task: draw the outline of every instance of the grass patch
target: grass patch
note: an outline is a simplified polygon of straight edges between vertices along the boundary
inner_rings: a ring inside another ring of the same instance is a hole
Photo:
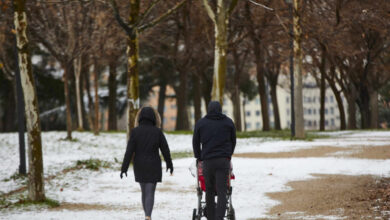
[[[27,179],[27,175],[23,174],[18,173],[20,172],[15,172],[13,175],[8,178],[2,180],[5,182],[7,182],[13,180],[13,181],[20,180],[25,180]]]
[[[171,152],[171,155],[172,159],[176,159],[185,158],[194,157],[193,153],[191,152]]]
[[[257,131],[237,132],[237,138],[251,138],[255,137],[262,138],[276,138],[286,140],[303,140],[310,141],[314,139],[319,139],[327,138],[330,136],[320,134],[316,132],[306,132],[305,134],[305,138],[303,139],[299,139],[291,137],[291,131],[289,130],[279,130],[263,131],[257,130]]]
[[[97,159],[90,159],[86,160],[77,160],[76,165],[77,168],[88,169],[97,171],[98,170],[101,168],[109,168],[111,167],[111,163]]]
[[[193,131],[191,130],[181,130],[177,131],[164,131],[164,133],[178,135],[192,135],[193,133]]]
[[[23,197],[18,200],[18,201],[13,203],[4,199],[1,199],[0,202],[0,208],[24,208],[34,206],[41,206],[50,208],[54,208],[60,206],[60,203],[56,200],[48,198],[46,198],[42,201],[32,201]]]

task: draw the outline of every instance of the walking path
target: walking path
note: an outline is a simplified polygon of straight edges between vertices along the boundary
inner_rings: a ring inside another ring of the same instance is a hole
[[[371,202],[377,196],[375,187],[381,177],[390,177],[390,132],[331,132],[331,138],[309,141],[285,141],[255,138],[238,140],[237,153],[233,159],[236,178],[233,182],[233,201],[238,219],[270,219],[310,218],[337,219],[359,217],[372,218],[386,215],[386,210],[377,210],[376,205]],[[76,142],[59,141],[60,137],[66,134],[59,132],[43,133],[45,174],[46,177],[61,173],[45,183],[47,197],[58,200],[61,204],[58,208],[24,207],[1,209],[0,219],[92,219],[142,219],[143,215],[140,200],[140,192],[138,184],[134,182],[133,172],[129,169],[129,177],[121,180],[119,176],[119,165],[123,155],[125,134],[106,134],[96,137],[88,133],[75,133]],[[192,209],[196,207],[195,179],[190,175],[189,168],[193,162],[192,158],[174,159],[175,172],[173,176],[164,173],[163,182],[157,186],[155,206],[153,213],[154,219],[184,220],[191,219]],[[17,138],[16,134],[6,135],[0,133],[0,166],[9,168],[0,170],[0,180],[10,176],[17,169],[18,161],[13,138]],[[112,163],[110,168],[100,168],[97,172],[86,169],[75,169],[60,173],[62,169],[75,165],[75,161],[93,158]],[[191,151],[191,135],[166,135],[173,152]],[[23,186],[22,181],[0,181],[0,191],[4,194]],[[16,193],[11,199],[17,200],[20,194]]]

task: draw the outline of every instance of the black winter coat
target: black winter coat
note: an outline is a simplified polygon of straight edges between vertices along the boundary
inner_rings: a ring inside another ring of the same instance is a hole
[[[133,129],[132,130],[128,143],[121,170],[123,172],[127,172],[130,163],[134,154],[134,160],[133,158],[135,182],[141,182],[152,183],[161,182],[162,178],[162,170],[161,159],[159,153],[159,149],[160,149],[168,167],[173,167],[168,144],[163,133],[156,125],[156,116],[154,110],[149,107],[142,108],[138,118],[139,126]]]
[[[195,158],[202,160],[212,159],[213,158],[221,158],[223,157],[230,158],[234,152],[236,144],[236,130],[234,124],[232,120],[222,113],[222,109],[219,102],[211,101],[208,106],[208,111],[207,115],[198,121],[195,126],[193,137],[193,149]]]

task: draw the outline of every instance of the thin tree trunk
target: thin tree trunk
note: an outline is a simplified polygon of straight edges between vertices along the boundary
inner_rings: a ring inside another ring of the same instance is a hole
[[[233,96],[233,100],[232,98],[233,104],[233,110],[234,120],[237,132],[238,131],[242,131],[241,111],[241,105],[240,92],[239,85],[235,85],[234,87]]]
[[[212,85],[211,84],[207,79],[207,78],[203,73],[201,78],[202,82],[201,87],[202,85],[202,95],[205,102],[205,111],[207,114],[208,105],[211,100],[211,89]]]
[[[90,82],[89,65],[85,74],[85,78],[84,82],[85,84],[85,89],[87,93],[88,101],[88,112],[87,117],[90,130],[94,129],[94,123],[93,108],[94,110],[93,104],[93,100],[92,98],[90,88],[91,90]]]
[[[354,129],[358,128],[356,126],[356,92],[352,91],[347,94],[346,95],[348,106],[348,129]]]
[[[179,74],[180,80],[180,84],[179,88],[175,91],[176,95],[177,113],[176,123],[176,127],[175,130],[188,130],[189,128],[189,124],[187,110],[187,71],[181,71]]]
[[[262,116],[263,126],[263,131],[269,131],[270,129],[269,115],[268,108],[268,97],[267,97],[265,81],[264,74],[264,70],[262,66],[262,61],[260,57],[260,50],[256,48],[259,48],[259,44],[253,47],[255,47],[256,54],[255,53],[256,59],[256,63],[257,77],[258,87],[260,98]]]
[[[200,79],[198,75],[194,74],[193,74],[194,92],[194,120],[195,124],[200,118],[201,120],[201,90]]]
[[[303,94],[302,63],[303,55],[302,57],[301,38],[302,32],[300,24],[300,17],[301,9],[300,0],[294,0],[294,14],[293,18],[294,40],[294,77],[296,83],[294,87],[294,95],[295,93],[294,99],[295,107],[294,105],[295,121],[295,134],[297,138],[304,138],[305,136],[304,126],[303,103]]]
[[[71,140],[72,140],[72,127],[71,108],[70,102],[69,83],[69,76],[71,73],[70,67],[66,64],[63,64],[64,74],[64,91],[66,106],[66,121],[67,131],[67,135],[66,139]]]
[[[272,82],[270,83],[271,89],[271,96],[273,107],[274,118],[275,126],[275,130],[281,130],[281,126],[280,119],[279,109],[277,95],[277,80],[276,78],[276,82]]]
[[[263,127],[263,131],[268,131],[270,130],[270,126],[268,108],[268,99],[266,91],[265,79],[263,65],[263,61],[261,57],[262,56],[261,51],[261,43],[257,35],[254,30],[254,25],[251,16],[249,4],[246,4],[246,14],[251,27],[249,29],[249,35],[253,43],[253,51],[255,56],[256,66],[257,76],[258,88],[260,97],[261,107],[262,117]],[[245,111],[244,114],[245,116]],[[246,123],[245,126],[246,128]]]
[[[24,97],[28,138],[28,157],[29,161],[28,184],[28,195],[30,200],[35,201],[41,201],[45,200],[43,172],[42,144],[41,137],[41,132],[39,115],[38,102],[32,68],[31,58],[30,58],[27,34],[27,18],[25,8],[25,0],[15,0],[14,3],[15,12],[14,21],[16,31],[16,35],[18,51],[18,56],[21,79]]]
[[[97,63],[95,60],[94,69],[94,96],[95,94],[94,111],[95,111],[94,132],[95,135],[99,135],[99,129],[100,131],[99,124],[99,118],[100,120],[99,113],[99,97],[98,92],[99,84],[98,86],[99,73],[100,69],[98,69]]]
[[[108,130],[117,130],[117,118],[116,99],[116,92],[117,88],[116,77],[116,63],[112,60],[109,65],[109,105],[108,126]]]
[[[379,125],[378,120],[378,92],[374,90],[370,94],[370,128],[374,129],[378,128]]]
[[[244,95],[244,98],[242,102],[243,110],[243,120],[244,124],[243,122],[244,126],[244,131],[247,131],[246,116],[246,108],[245,110],[246,103],[246,99]]]
[[[82,62],[81,58],[75,58],[74,61],[74,65],[75,71],[74,69],[75,78],[76,90],[76,94],[77,102],[76,100],[77,110],[78,126],[78,130],[84,130],[82,114],[82,100],[81,95],[80,84],[81,70]]]
[[[165,107],[166,91],[166,83],[165,79],[162,79],[161,77],[159,87],[158,105],[158,111],[160,115],[161,121],[161,129],[163,129],[164,125],[164,111]]]
[[[320,131],[324,131],[325,129],[325,102],[326,90],[325,71],[325,66],[323,63],[320,68],[320,89],[320,112],[319,110],[320,116]]]

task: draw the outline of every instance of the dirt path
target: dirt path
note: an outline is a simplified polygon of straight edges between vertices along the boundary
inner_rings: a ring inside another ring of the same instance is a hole
[[[279,201],[282,203],[274,207],[267,213],[274,218],[279,219],[327,219],[326,216],[332,216],[336,219],[340,218],[351,219],[390,219],[390,179],[373,176],[324,175],[313,174],[314,179],[290,182],[287,185],[293,189],[285,192],[270,193],[266,195],[271,198]],[[342,157],[366,159],[390,159],[390,146],[377,146],[373,147],[346,148],[336,147],[319,147],[308,149],[304,149],[291,152],[269,153],[246,153],[234,155],[237,157],[252,158],[293,158],[316,157]]]
[[[382,146],[362,147],[351,147],[347,148],[343,147],[337,147],[327,146],[317,147],[288,152],[264,153],[243,153],[235,154],[234,157],[253,158],[294,158],[317,157],[346,157],[350,158],[371,159],[390,159],[390,145],[386,146]]]

